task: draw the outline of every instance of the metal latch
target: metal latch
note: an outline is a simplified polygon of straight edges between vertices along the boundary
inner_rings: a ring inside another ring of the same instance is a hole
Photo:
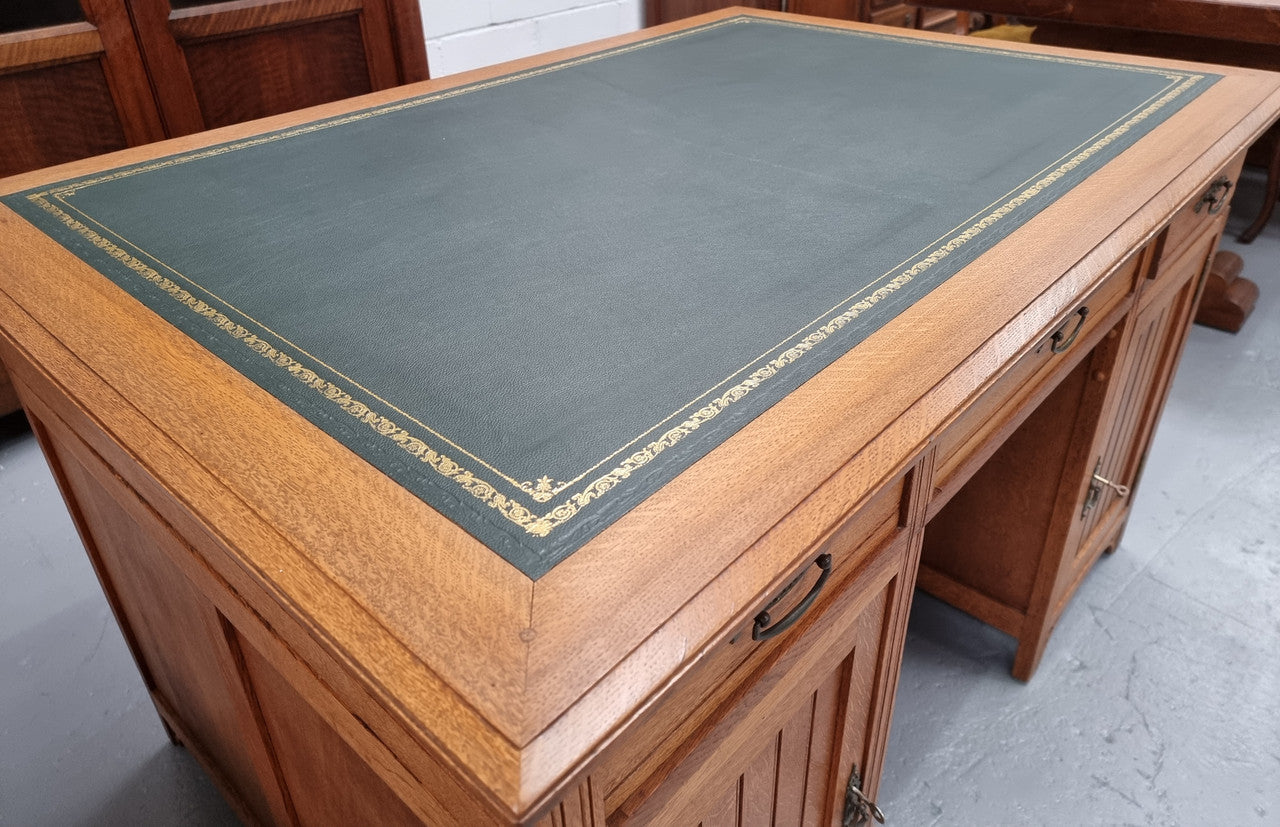
[[[846,791],[841,827],[856,827],[862,825],[869,824],[872,819],[881,824],[885,824],[885,816],[878,806],[864,794],[861,788],[863,783],[856,765],[852,768]]]
[[[1118,496],[1122,498],[1127,497],[1130,493],[1130,487],[1110,480],[1101,476],[1102,460],[1100,457],[1092,475],[1090,485],[1081,516],[1086,516],[1095,507],[1104,487],[1108,487],[1115,491]]]

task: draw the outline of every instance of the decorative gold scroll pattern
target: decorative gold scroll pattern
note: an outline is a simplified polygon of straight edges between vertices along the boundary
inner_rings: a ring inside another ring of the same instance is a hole
[[[1205,78],[1153,68],[1120,66],[1163,76],[1180,83],[988,213],[887,281],[889,273],[871,284],[884,283],[808,333],[805,337],[759,367],[745,378],[648,443],[541,516],[507,496],[446,455],[287,354],[62,209],[47,198],[65,199],[83,188],[133,174],[211,156],[453,96],[662,42],[711,27],[704,27],[602,53],[349,116],[115,172],[89,180],[67,183],[27,196],[30,200],[82,237],[174,299],[385,438],[533,536],[545,537],[659,456],[812,351],[819,344],[1044,191]],[[517,486],[539,503],[549,501],[569,485],[544,478]],[[1018,57],[1095,66],[1099,62],[1014,53]],[[714,27],[753,19],[745,17],[729,19]],[[930,44],[975,51],[979,48],[949,44]],[[890,37],[850,31],[863,36]],[[782,24],[810,28],[809,24]]]
[[[813,331],[798,343],[771,360],[690,417],[623,461],[619,466],[594,481],[543,517],[535,525],[547,532],[570,519],[581,509],[610,490],[653,459],[748,394],[811,351],[817,345],[925,272],[1105,148],[1166,104],[1203,79],[1203,75],[1194,75],[1133,116],[1116,129],[1078,153],[1011,199],[979,220],[880,287]]]

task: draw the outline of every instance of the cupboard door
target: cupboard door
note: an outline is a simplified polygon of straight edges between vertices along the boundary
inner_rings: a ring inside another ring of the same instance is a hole
[[[0,177],[158,140],[164,137],[160,117],[146,77],[125,6],[108,0],[88,0],[45,4],[27,0],[0,6],[0,113]]]
[[[895,658],[882,656],[905,598],[899,566],[907,544],[904,539],[884,549],[878,561],[856,579],[795,637],[779,658],[761,665],[693,737],[698,741],[676,765],[657,769],[660,780],[646,800],[629,815],[615,810],[608,819],[609,825],[730,825],[734,827],[792,827],[841,823],[847,782],[855,768],[869,795],[874,793],[892,681],[886,674]]]
[[[867,7],[867,0],[789,0],[786,10],[793,13],[838,19],[870,21],[870,13]],[[893,0],[893,5],[898,5],[897,0]],[[872,0],[871,5],[875,5],[876,0]]]
[[[246,642],[242,644],[243,658],[264,723],[279,762],[280,772],[296,814],[298,824],[310,827],[345,827],[349,825],[378,825],[382,827],[413,827],[424,823],[390,788],[371,766],[367,758],[352,748],[335,730],[253,645]]]
[[[427,78],[425,47],[416,0],[264,0],[250,4],[235,2],[208,3],[192,0],[128,0],[168,134],[181,135],[323,103]]]
[[[193,552],[105,463],[38,408],[29,414],[117,620],[135,658],[151,696],[172,739],[189,746],[241,817],[253,823],[289,824],[293,817],[284,794],[277,782],[273,755],[260,726],[230,622],[187,576],[174,559]]]
[[[1114,548],[1130,508],[1129,496],[1120,492],[1135,487],[1190,326],[1196,293],[1215,253],[1223,221],[1219,220],[1172,261],[1161,261],[1151,283],[1143,290],[1124,360],[1115,379],[1108,421],[1095,445],[1093,476],[1078,512],[1080,523],[1072,581],[1076,581],[1103,550]],[[1069,593],[1072,582],[1058,588]]]

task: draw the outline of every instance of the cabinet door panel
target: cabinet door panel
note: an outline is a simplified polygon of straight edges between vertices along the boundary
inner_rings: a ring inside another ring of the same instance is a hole
[[[64,64],[0,75],[0,110],[7,114],[0,122],[0,177],[123,148],[128,145],[102,69],[96,60],[87,59]]]
[[[1199,236],[1180,248],[1185,252],[1169,261],[1168,246],[1155,278],[1139,298],[1140,311],[1136,317],[1124,361],[1114,383],[1114,399],[1109,402],[1110,418],[1096,445],[1096,472],[1099,477],[1136,488],[1143,460],[1164,403],[1191,322],[1192,308],[1201,279],[1216,250],[1223,222],[1222,218],[1203,229]],[[1088,566],[1103,550],[1117,543],[1130,502],[1112,487],[1096,483],[1079,510],[1081,524],[1075,562],[1077,570]]]
[[[0,119],[0,177],[99,154],[164,138],[163,130],[125,7],[107,0],[84,0],[82,4],[62,3],[45,9],[0,9],[0,110],[5,116]],[[28,29],[29,23],[58,23]]]
[[[180,3],[175,7],[167,0],[128,0],[149,74],[152,78],[166,128],[170,135],[186,134],[386,88],[426,78],[425,47],[415,0],[265,0],[255,3]]]
[[[682,19],[688,17],[734,6],[739,6],[780,11],[782,7],[782,0],[648,0],[645,4],[646,13],[645,26],[651,26]]]
[[[264,721],[279,760],[280,770],[300,823],[316,827],[358,825],[367,825],[415,827],[423,823],[374,771],[365,757],[357,753],[256,648],[246,642],[243,646],[244,659]]]
[[[170,556],[190,553],[189,549],[109,468],[70,437],[48,429],[39,412],[32,412],[33,424],[44,445],[102,584],[162,718],[202,761],[240,815],[265,823],[287,823],[289,809],[275,780],[274,761],[259,728],[226,620],[210,600],[190,581]]]
[[[253,32],[223,40],[190,40],[183,49],[205,128],[213,128],[372,91],[358,19],[343,17],[290,28]]]
[[[0,34],[85,21],[85,17],[77,0],[9,0],[0,7]]]

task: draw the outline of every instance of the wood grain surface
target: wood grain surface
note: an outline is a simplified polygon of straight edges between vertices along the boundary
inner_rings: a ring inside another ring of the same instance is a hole
[[[580,785],[637,721],[812,559],[810,554],[879,490],[919,465],[935,438],[1032,346],[1067,321],[1082,299],[1146,244],[1280,113],[1280,81],[1263,73],[1235,70],[1141,141],[686,471],[534,584],[445,519],[168,325],[6,209],[0,212],[0,355],[50,427],[94,453],[183,542],[187,577],[210,583],[219,610],[248,642],[244,657],[266,693],[299,692],[306,709],[267,723],[270,730],[307,731],[318,709],[377,776],[416,815],[468,813],[479,823],[568,818],[560,799],[582,802],[572,817],[595,811],[608,792]],[[519,70],[734,14],[723,13],[537,57],[10,178],[0,185],[4,193]],[[881,676],[878,715],[892,706],[892,679]],[[910,504],[916,529],[923,526],[927,494]],[[894,615],[891,640],[899,647],[905,619]],[[916,475],[910,484],[930,493],[932,482]],[[1070,53],[1016,43],[1008,48]]]

